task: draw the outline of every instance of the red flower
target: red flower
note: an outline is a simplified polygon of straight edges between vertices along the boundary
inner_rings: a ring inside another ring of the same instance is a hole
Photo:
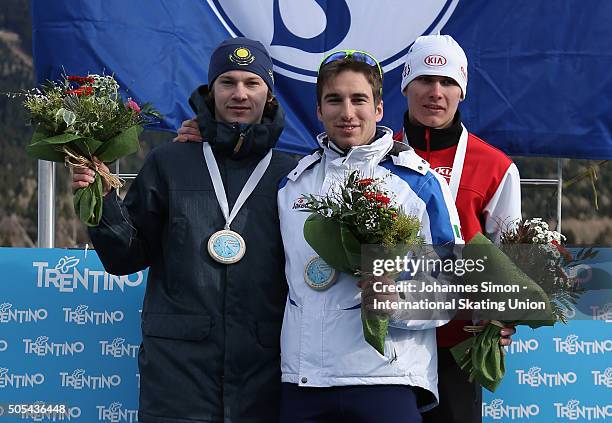
[[[365,191],[363,195],[368,200],[372,200],[376,198],[377,194],[377,193],[369,191]]]
[[[373,182],[373,178],[365,178],[358,181],[358,185],[363,186],[368,186],[372,184]]]
[[[556,247],[560,254],[564,257],[567,262],[569,262],[573,261],[573,257],[570,252],[557,241],[552,239],[551,243]]]
[[[140,113],[141,111],[140,107],[139,106],[133,99],[129,98],[125,105],[126,105],[127,108],[131,109],[137,113]]]
[[[69,76],[67,77],[68,81],[75,82],[79,84],[89,83],[90,84],[94,82],[94,79],[91,77],[71,76]]]
[[[93,87],[89,86],[83,86],[85,87],[80,87],[76,89],[66,91],[66,94],[70,95],[83,96],[91,95],[93,92]]]
[[[390,200],[390,198],[383,195],[384,194],[377,193],[375,199],[376,197],[376,201],[383,204],[389,204]]]

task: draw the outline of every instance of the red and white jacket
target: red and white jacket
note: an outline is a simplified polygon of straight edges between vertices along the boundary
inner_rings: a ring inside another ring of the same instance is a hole
[[[499,241],[500,233],[521,218],[521,197],[519,172],[515,164],[501,151],[467,131],[461,122],[458,111],[451,127],[443,129],[437,129],[413,125],[408,120],[408,111],[404,119],[404,130],[394,136],[395,140],[404,142],[412,146],[418,155],[429,162],[432,169],[444,177],[450,186],[458,212],[463,236],[466,243],[478,232],[482,232],[495,242]],[[466,321],[453,321],[438,329],[438,345],[444,347],[453,346],[470,335],[461,330]]]

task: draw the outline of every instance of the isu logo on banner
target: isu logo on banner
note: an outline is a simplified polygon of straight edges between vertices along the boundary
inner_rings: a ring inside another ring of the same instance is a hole
[[[370,52],[379,60],[385,72],[402,65],[404,57],[413,41],[419,36],[439,32],[448,21],[457,6],[458,0],[432,0],[425,2],[418,0],[406,0],[401,3],[401,9],[411,13],[398,13],[398,2],[393,0],[380,0],[372,3],[354,0],[275,0],[263,2],[255,2],[249,7],[245,7],[245,2],[240,0],[206,0],[227,30],[234,36],[244,36],[259,40],[267,46],[274,60],[275,70],[284,75],[300,80],[314,82],[319,65],[325,53],[335,50],[356,48]],[[439,65],[441,58],[434,62]]]

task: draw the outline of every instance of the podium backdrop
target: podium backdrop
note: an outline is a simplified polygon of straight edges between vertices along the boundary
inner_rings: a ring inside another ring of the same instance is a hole
[[[140,310],[146,282],[146,272],[120,277],[105,273],[95,252],[81,250],[0,248],[0,394],[0,422],[47,421],[106,422],[137,422],[139,378],[137,360],[140,338]],[[534,331],[522,328],[508,349],[506,378],[495,394],[485,393],[482,409],[485,422],[523,421],[528,422],[603,421],[612,416],[612,302],[583,309],[591,315],[582,315],[583,320]],[[9,404],[66,405],[66,413],[24,414],[9,414]],[[606,289],[593,290],[587,294],[610,299],[609,278]],[[611,263],[609,255],[600,254],[592,269]]]

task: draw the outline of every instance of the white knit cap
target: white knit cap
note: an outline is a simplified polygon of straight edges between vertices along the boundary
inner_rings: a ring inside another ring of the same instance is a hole
[[[462,91],[462,98],[464,99],[466,95],[467,83],[467,58],[464,51],[454,39],[449,35],[428,35],[418,37],[409,50],[402,75],[401,89],[402,93],[410,82],[417,77],[424,75],[441,76],[445,76],[451,78],[457,82]]]

